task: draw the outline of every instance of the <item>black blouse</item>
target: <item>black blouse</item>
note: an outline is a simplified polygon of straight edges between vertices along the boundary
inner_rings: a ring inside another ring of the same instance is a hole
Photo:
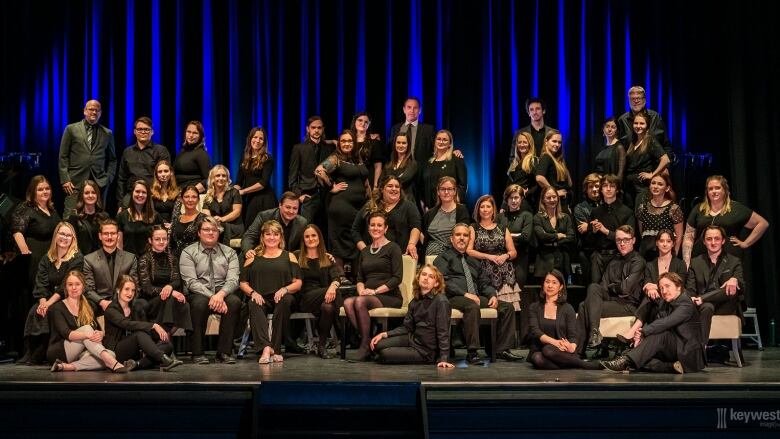
[[[170,285],[174,291],[182,291],[182,283],[179,268],[178,258],[174,255],[167,252],[156,252],[152,250],[144,253],[138,261],[138,267],[140,288],[139,297],[150,298],[157,297],[165,286]]]
[[[33,292],[33,296],[36,301],[42,298],[48,300],[52,295],[56,293],[64,297],[63,281],[68,272],[75,270],[82,271],[83,267],[83,258],[82,254],[77,252],[68,260],[62,261],[59,268],[56,268],[55,264],[45,255],[41,258],[36,275],[36,283]]]
[[[328,267],[319,267],[319,259],[311,259],[307,258],[307,268],[300,267],[300,274],[303,281],[303,286],[302,291],[307,292],[322,288],[327,288],[335,280],[339,280],[343,279],[344,275],[343,271],[335,264],[331,263]],[[299,262],[302,261],[299,249],[295,254]]]
[[[203,209],[208,209],[212,216],[222,216],[227,215],[232,212],[234,203],[240,205],[243,203],[242,198],[237,189],[231,187],[226,190],[221,201],[217,201],[216,196],[207,203],[204,201]],[[231,224],[243,224],[240,214],[237,218],[229,222]]]
[[[172,223],[171,230],[171,247],[177,257],[180,255],[184,248],[191,244],[199,240],[197,227],[198,223],[206,216],[199,212],[196,217],[191,222],[183,223],[180,220],[180,216]]]
[[[366,288],[375,289],[383,285],[387,286],[389,291],[384,293],[395,297],[402,298],[398,288],[401,283],[403,272],[402,253],[398,245],[391,241],[379,249],[376,254],[372,254],[370,244],[360,252],[357,273],[357,281],[364,283]]]
[[[140,255],[145,251],[153,225],[162,224],[163,220],[159,214],[155,212],[154,216],[151,223],[147,223],[139,220],[131,220],[129,207],[118,214],[116,219],[119,226],[119,230],[122,232],[123,246],[123,250],[133,253],[135,255]]]
[[[273,297],[276,291],[290,284],[295,279],[300,279],[300,269],[297,263],[293,263],[290,259],[290,253],[287,251],[282,251],[278,257],[273,258],[269,258],[259,255],[254,258],[251,264],[242,268],[240,276],[240,282],[248,282],[252,289],[253,289],[266,298]]]
[[[713,216],[703,214],[700,210],[701,204],[696,205],[691,211],[687,220],[687,224],[696,229],[695,242],[692,253],[692,258],[701,254],[706,254],[706,249],[703,243],[703,230],[710,224],[721,226],[725,229],[727,236],[734,236],[743,238],[743,231],[754,211],[740,202],[732,201],[731,210],[727,213]],[[728,238],[724,243],[723,247],[726,252],[735,256],[742,258],[744,250],[737,246],[734,246]]]
[[[92,214],[84,214],[83,218],[75,214],[70,216],[67,221],[73,226],[75,231],[79,249],[82,255],[86,255],[100,249],[102,245],[98,237],[100,221],[109,218],[108,214],[103,212]]]
[[[76,320],[76,316],[72,315],[63,301],[58,301],[49,308],[48,314],[51,330],[49,344],[47,351],[47,360],[51,363],[58,359],[62,361],[67,361],[64,345],[64,341],[68,340],[70,333],[76,330],[80,327]],[[98,328],[97,322],[93,321],[90,325],[94,328]]]
[[[388,229],[385,236],[391,241],[396,243],[404,251],[408,245],[411,232],[414,228],[421,232],[422,227],[420,214],[416,207],[408,200],[400,200],[396,206],[388,212],[386,212]],[[355,243],[362,241],[369,244],[372,240],[368,234],[368,228],[367,219],[368,213],[365,205],[356,216],[352,226],[352,238]]]
[[[177,183],[182,189],[188,186],[194,186],[200,183],[205,187],[207,183],[208,174],[211,167],[209,156],[202,143],[194,146],[184,145],[175,159],[173,165],[173,170],[175,174]]]

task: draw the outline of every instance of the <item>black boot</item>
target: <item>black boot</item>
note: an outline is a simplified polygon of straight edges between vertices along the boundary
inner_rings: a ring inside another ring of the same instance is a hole
[[[160,361],[160,371],[169,371],[174,368],[184,363],[183,361],[169,357],[168,355],[163,354]]]
[[[605,368],[614,371],[623,371],[633,367],[634,366],[632,362],[629,357],[625,356],[621,356],[609,361],[601,361],[600,364]]]
[[[603,338],[598,329],[593,329],[591,332],[588,343],[587,347],[590,349],[596,348],[597,346],[601,345]]]

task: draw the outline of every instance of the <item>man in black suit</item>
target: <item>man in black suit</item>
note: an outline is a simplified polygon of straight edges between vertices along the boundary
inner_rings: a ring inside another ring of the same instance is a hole
[[[520,132],[527,132],[533,137],[536,154],[540,156],[543,152],[544,139],[548,131],[554,129],[546,125],[544,118],[546,111],[546,104],[540,97],[530,97],[525,102],[525,107],[530,120],[530,124],[520,129]],[[510,158],[509,163],[513,162],[516,149],[513,144],[510,150]]]
[[[116,282],[120,275],[126,274],[131,276],[138,286],[137,265],[136,255],[117,248],[118,234],[118,225],[114,219],[107,219],[100,223],[99,230],[99,238],[103,247],[85,256],[83,270],[86,281],[85,290],[85,296],[97,315],[101,315],[111,302],[114,295]]]
[[[722,227],[715,225],[710,225],[705,228],[703,238],[707,253],[699,255],[691,260],[686,284],[686,288],[692,295],[693,302],[698,305],[701,318],[702,340],[704,344],[708,343],[712,317],[714,315],[741,315],[742,311],[741,304],[744,288],[743,268],[740,259],[723,251],[723,245],[727,238],[726,232]]]
[[[398,123],[391,128],[391,133],[388,140],[391,143],[396,134],[405,133],[409,136],[410,155],[414,157],[419,166],[432,157],[433,151],[434,128],[432,125],[420,122],[419,117],[421,109],[421,105],[420,100],[416,97],[409,97],[404,101],[403,110],[405,117],[404,123]],[[392,151],[393,145],[388,144],[388,148],[385,155],[385,161],[388,160]]]
[[[307,121],[306,132],[306,137],[303,142],[293,146],[290,156],[289,162],[288,185],[291,191],[297,195],[301,206],[301,214],[310,222],[316,222],[324,232],[325,219],[324,194],[315,176],[315,169],[321,163],[333,152],[333,147],[324,140],[324,126],[321,116],[310,116]]]
[[[706,364],[700,336],[701,328],[698,312],[690,297],[683,289],[683,280],[677,273],[667,272],[659,278],[660,295],[664,299],[659,308],[656,320],[640,328],[641,337],[635,338],[636,347],[614,360],[600,362],[606,369],[621,371],[631,367],[658,372],[694,372],[702,370]]]
[[[104,202],[107,194],[106,190],[115,177],[117,162],[113,131],[98,123],[102,113],[102,105],[96,100],[90,100],[84,105],[84,120],[67,125],[62,136],[59,154],[59,173],[62,186],[65,194],[63,218],[67,219],[74,211],[79,198],[82,183],[86,180],[94,180],[100,187]]]
[[[298,214],[300,204],[298,196],[294,192],[288,191],[281,195],[279,207],[263,211],[259,213],[244,234],[241,243],[241,248],[244,253],[253,249],[258,245],[260,237],[260,230],[263,223],[270,220],[274,220],[280,223],[283,229],[285,242],[285,249],[291,252],[300,249],[301,241],[304,229],[308,223],[305,217]]]
[[[462,324],[467,346],[467,360],[472,364],[478,364],[482,362],[477,352],[479,345],[480,308],[492,308],[497,310],[498,317],[496,346],[491,347],[497,351],[497,357],[510,361],[523,359],[511,352],[515,334],[515,314],[513,306],[507,302],[499,301],[487,271],[482,269],[478,260],[466,254],[469,237],[469,226],[463,223],[459,223],[454,226],[451,238],[451,247],[435,258],[434,264],[443,275],[446,287],[445,291],[453,309],[460,310],[463,314]]]

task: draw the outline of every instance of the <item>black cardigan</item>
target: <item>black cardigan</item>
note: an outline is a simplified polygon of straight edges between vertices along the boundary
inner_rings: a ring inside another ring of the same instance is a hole
[[[530,354],[541,350],[544,344],[540,340],[541,336],[545,335],[541,328],[541,322],[544,318],[544,307],[542,302],[534,302],[529,307],[529,326],[528,341],[530,346],[528,359],[530,362]],[[558,306],[556,314],[556,329],[558,334],[566,334],[566,338],[570,341],[574,341],[578,340],[578,334],[576,322],[576,315],[573,307],[568,302]],[[545,334],[554,338],[554,334]]]
[[[133,332],[137,331],[150,332],[154,324],[147,321],[143,311],[137,310],[131,305],[131,315],[126,318],[121,306],[117,300],[113,300],[106,309],[104,314],[105,318],[105,335],[103,340],[103,344],[107,349],[114,350],[119,342],[128,336]]]

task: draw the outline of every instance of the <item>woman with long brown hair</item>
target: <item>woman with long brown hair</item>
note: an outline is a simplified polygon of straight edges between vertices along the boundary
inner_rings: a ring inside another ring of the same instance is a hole
[[[535,169],[536,181],[541,188],[552,187],[556,190],[562,208],[564,212],[569,212],[569,206],[571,202],[573,191],[573,187],[572,178],[567,166],[563,152],[563,143],[562,134],[558,131],[554,129],[549,129],[545,135],[543,148],[537,165]]]
[[[276,207],[278,202],[269,181],[274,171],[274,161],[267,148],[268,136],[265,128],[257,126],[251,129],[246,140],[243,156],[240,164],[235,186],[241,195],[245,197],[243,211],[243,224],[251,224],[259,212]]]
[[[646,113],[640,112],[634,116],[632,142],[629,146],[626,154],[625,173],[625,181],[623,185],[625,204],[631,208],[634,208],[643,202],[648,190],[649,184],[653,177],[658,175],[665,170],[670,161],[669,157],[655,138],[653,134],[649,133],[648,118]]]
[[[152,200],[149,192],[147,183],[143,180],[139,180],[134,183],[130,197],[130,201],[127,208],[122,210],[118,215],[116,219],[120,229],[119,240],[119,247],[136,255],[140,255],[145,250],[147,239],[153,225],[164,223],[159,214],[154,210]]]
[[[206,150],[205,139],[205,134],[203,125],[200,121],[194,120],[187,123],[184,135],[184,141],[181,148],[173,163],[173,171],[178,177],[178,181],[181,187],[195,186],[200,193],[204,192],[206,188],[206,180],[210,166],[210,159]]]
[[[181,189],[178,184],[173,170],[169,163],[165,160],[161,160],[155,165],[154,172],[154,177],[151,188],[151,196],[155,210],[161,217],[167,229],[170,229],[174,208],[180,199]]]

